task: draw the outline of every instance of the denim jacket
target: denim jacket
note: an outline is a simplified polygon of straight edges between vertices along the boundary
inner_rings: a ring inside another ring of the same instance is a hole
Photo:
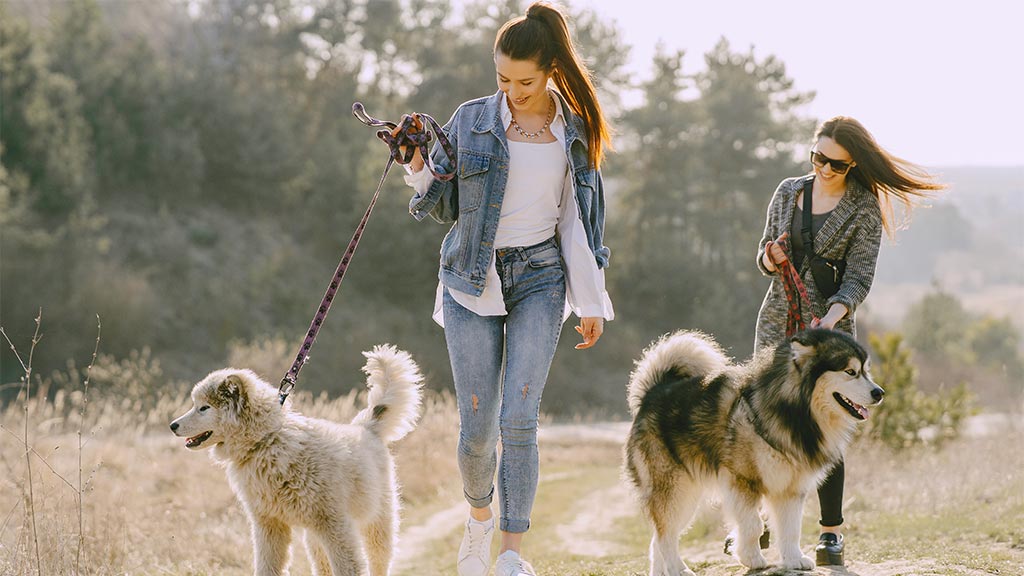
[[[454,223],[442,243],[439,278],[446,286],[469,294],[480,295],[485,285],[508,175],[509,153],[507,140],[500,116],[500,103],[505,94],[500,91],[493,95],[466,102],[458,108],[443,129],[457,153],[457,176],[448,182],[435,180],[425,194],[415,194],[410,202],[410,212],[419,221],[429,215],[440,223]],[[601,173],[589,165],[582,120],[571,112],[564,99],[558,95],[566,115],[566,151],[580,215],[589,244],[599,268],[607,268],[610,252],[603,244],[605,205]],[[438,172],[452,173],[451,163],[440,146],[435,145],[430,157]]]

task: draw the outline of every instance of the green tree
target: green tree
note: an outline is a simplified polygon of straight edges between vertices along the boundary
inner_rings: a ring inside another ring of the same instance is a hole
[[[949,354],[966,359],[963,336],[964,332],[972,320],[960,301],[954,296],[940,289],[928,294],[909,308],[904,323],[907,341],[910,346],[921,353],[930,355]]]
[[[1021,341],[1020,332],[1009,317],[997,318],[986,316],[975,322],[966,330],[965,338],[968,347],[979,365],[992,369],[1003,374],[1014,388],[1015,393],[1020,394],[1024,388],[1024,360],[1021,355]]]
[[[654,77],[642,85],[645,103],[624,113],[619,123],[623,131],[619,141],[623,151],[610,157],[606,187],[617,192],[609,197],[607,240],[613,251],[609,280],[617,281],[613,292],[620,315],[657,332],[666,332],[681,324],[680,315],[688,315],[690,308],[689,296],[700,267],[692,258],[693,248],[688,241],[691,216],[687,209],[688,199],[684,183],[691,173],[694,160],[692,138],[698,112],[695,104],[681,99],[689,80],[682,71],[683,53],[665,54],[659,50],[654,59]]]
[[[795,150],[811,140],[814,122],[799,116],[798,109],[813,98],[813,94],[797,91],[782,62],[772,56],[758,60],[752,48],[745,53],[734,52],[723,38],[705,57],[705,70],[697,76],[701,127],[696,156],[701,159],[688,181],[689,210],[693,213],[690,241],[707,283],[698,288],[701,301],[694,309],[694,324],[715,330],[725,341],[742,342],[741,349],[752,347],[751,328],[766,285],[753,262],[757,244],[763,230],[765,211],[771,194],[781,179],[804,172],[807,168],[793,161]]]
[[[644,105],[624,113],[622,123],[631,149],[621,155],[626,179],[616,202],[615,228],[622,228],[618,249],[629,255],[626,273],[619,276],[618,293],[628,295],[621,306],[648,327],[660,333],[685,325],[712,331],[725,345],[747,351],[752,348],[751,330],[765,286],[753,261],[770,194],[782,178],[800,173],[801,168],[792,158],[797,146],[810,140],[813,124],[796,113],[812,96],[796,91],[781,62],[772,57],[757,59],[752,51],[735,53],[724,39],[704,57],[706,69],[689,77],[682,72],[682,53],[655,57],[655,77],[644,85]],[[691,91],[696,97],[683,99]]]
[[[27,177],[27,186],[13,191],[27,195],[36,213],[53,219],[47,224],[57,223],[71,211],[80,199],[92,193],[95,180],[91,159],[94,151],[91,146],[89,127],[83,116],[82,99],[73,80],[66,76],[49,70],[45,47],[40,47],[25,22],[5,13],[7,9],[0,5],[0,103],[0,140],[3,146],[0,159],[13,178]]]

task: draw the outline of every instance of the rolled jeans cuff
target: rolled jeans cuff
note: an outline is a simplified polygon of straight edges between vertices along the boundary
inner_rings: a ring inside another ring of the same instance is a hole
[[[530,526],[530,520],[500,518],[500,530],[509,533],[523,533],[527,532]]]
[[[471,497],[469,494],[464,491],[464,497],[471,506],[475,508],[486,508],[492,503],[494,494],[494,488],[492,485],[491,491],[484,497],[479,499]]]

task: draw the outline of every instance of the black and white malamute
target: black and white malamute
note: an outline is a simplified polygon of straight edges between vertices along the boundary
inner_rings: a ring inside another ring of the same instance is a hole
[[[801,520],[804,498],[843,455],[857,423],[868,418],[868,408],[881,402],[884,392],[868,375],[868,356],[863,347],[845,333],[815,328],[798,334],[742,366],[733,364],[714,340],[700,333],[680,332],[662,338],[644,352],[629,380],[628,403],[634,418],[625,449],[625,470],[635,487],[641,507],[655,528],[650,547],[650,576],[694,576],[679,556],[678,541],[708,489],[717,488],[728,520],[736,525],[736,558],[752,570],[768,566],[758,544],[763,526],[759,511],[763,498],[785,569],[813,569],[814,561],[799,550]]]

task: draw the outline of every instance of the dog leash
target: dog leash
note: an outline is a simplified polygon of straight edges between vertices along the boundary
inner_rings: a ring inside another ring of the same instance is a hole
[[[807,327],[802,312],[804,308],[811,313],[813,319],[817,320],[812,311],[806,287],[792,262],[792,258],[788,257],[780,263],[776,261],[765,247],[769,258],[779,271],[781,276],[788,306],[787,317],[786,337],[788,338]],[[787,239],[775,242],[789,255],[790,251]]]
[[[417,113],[403,117],[401,124],[377,119],[368,115],[360,102],[354,102],[352,109],[353,115],[369,127],[386,127],[375,134],[388,145],[391,152],[374,194],[345,251],[317,311],[293,364],[281,381],[279,388],[279,400],[282,405],[297,383],[299,372],[309,358],[309,352],[326,317],[368,221],[390,169],[395,163],[404,164],[410,163],[417,148],[425,160],[429,158],[428,144],[432,141],[432,133],[424,129],[422,120],[426,120],[452,164],[452,172],[447,174],[438,173],[432,167],[428,167],[435,178],[446,181],[453,177],[456,158],[453,148],[437,122],[430,115]],[[407,148],[402,154],[402,147]],[[392,134],[397,127],[397,132]]]

